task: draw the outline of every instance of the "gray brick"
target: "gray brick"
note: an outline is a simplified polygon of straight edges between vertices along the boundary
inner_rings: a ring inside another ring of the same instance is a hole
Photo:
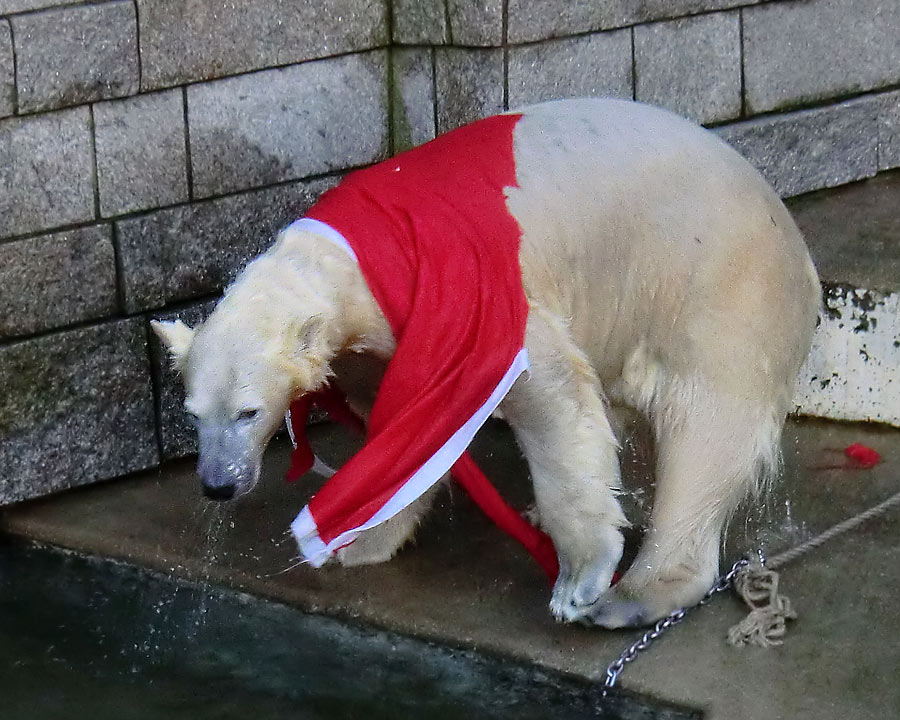
[[[15,83],[14,60],[11,31],[8,21],[0,20],[0,118],[13,114],[15,110]]]
[[[0,15],[43,9],[52,6],[59,6],[73,4],[82,0],[0,0]]]
[[[17,63],[17,86],[20,112],[32,112],[132,94],[137,91],[139,79],[135,9],[131,1],[124,1],[64,8],[15,17],[11,20],[15,39]]]
[[[93,172],[89,109],[85,107],[32,117],[9,118],[0,122],[0,237],[44,230],[57,226],[92,219],[94,215]]]
[[[815,0],[808,2],[767,3],[744,11],[745,82],[748,109],[754,112],[793,107],[804,103],[880,87],[900,81],[900,2],[880,0]]]
[[[96,149],[101,214],[105,217],[177,203],[188,200],[184,118],[182,91],[178,90],[136,96],[128,99],[99,103],[94,106]]]
[[[500,46],[503,41],[503,0],[447,0],[450,25],[450,40],[454,45],[475,46]]]
[[[513,108],[532,103],[556,98],[594,96],[611,96],[632,99],[632,60],[630,30],[619,30],[513,48],[509,49],[509,106]]]
[[[664,19],[676,18],[711,11],[722,10],[750,5],[771,0],[643,0],[639,3],[632,0],[611,0],[608,4],[611,25],[616,27]]]
[[[378,52],[324,60],[191,86],[188,90],[188,108],[194,192],[199,197],[299,178],[368,163],[385,157],[388,142],[386,53]]]
[[[321,192],[335,183],[333,179],[309,181],[154,212],[140,217],[125,219],[116,223],[126,310],[136,312],[219,292],[233,279],[245,262],[266,248],[277,230],[303,214]]]
[[[109,315],[117,310],[115,260],[110,226],[96,226],[0,244],[0,338],[32,333]]]
[[[635,27],[635,91],[637,100],[664,107],[700,122],[716,122],[738,117],[741,111],[741,62],[739,13],[717,13]]]
[[[441,133],[475,120],[501,112],[504,108],[503,87],[504,80],[503,63],[503,51],[499,49],[479,49],[439,48],[435,50],[438,133]]]
[[[621,27],[654,20],[674,18],[712,10],[718,10],[753,4],[761,0],[640,0],[606,0],[602,2],[595,0],[509,0],[508,21],[509,41],[514,43],[537,40],[573,34]]]
[[[203,80],[386,45],[388,41],[387,4],[384,0],[295,0],[291,2],[272,2],[268,0],[244,0],[240,2],[222,2],[218,0],[194,0],[190,2],[174,2],[170,0],[138,0],[141,36],[142,80],[144,89],[156,89],[198,80]]]
[[[431,49],[398,49],[392,53],[393,70],[394,112],[393,125],[395,151],[404,150],[431,140],[435,137],[433,53]]]
[[[418,44],[499,47],[503,42],[503,0],[394,0],[393,15],[393,41],[402,44]]]
[[[196,431],[184,410],[185,395],[182,378],[171,366],[167,352],[153,332],[149,331],[151,358],[157,391],[158,418],[162,455],[165,461],[197,453]],[[193,328],[205,320],[214,309],[217,300],[209,300],[172,312],[152,315],[154,319],[170,321],[178,318]]]
[[[610,16],[607,7],[608,3],[589,0],[509,0],[508,15],[508,39],[513,43],[538,40],[583,32],[595,31],[610,27]]]
[[[719,128],[715,131],[752,162],[784,198],[817,189],[834,186],[874,175],[877,171],[877,126],[878,100],[869,98],[823,108],[758,119]]]
[[[900,90],[892,93],[886,93],[880,97],[880,105],[878,135],[879,146],[878,151],[878,162],[879,170],[886,170],[900,167]]]
[[[158,463],[158,458],[144,320],[137,318],[54,334],[0,347],[0,431],[0,505],[145,469]]]
[[[437,45],[449,42],[449,33],[447,21],[447,7],[444,0],[393,0],[393,41],[402,44],[426,44]]]

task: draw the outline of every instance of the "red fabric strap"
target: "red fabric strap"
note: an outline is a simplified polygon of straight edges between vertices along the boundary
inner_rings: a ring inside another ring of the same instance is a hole
[[[558,559],[553,543],[549,536],[532,525],[518,512],[507,504],[467,452],[453,465],[451,476],[466,492],[491,521],[522,545],[541,567],[552,584],[558,576]],[[362,432],[364,425],[361,419],[353,413],[340,391],[330,385],[324,389],[304,396],[291,404],[291,422],[296,445],[291,457],[291,466],[285,478],[291,483],[310,470],[313,465],[314,457],[306,431],[308,415],[314,405],[329,413],[332,419],[355,432]]]

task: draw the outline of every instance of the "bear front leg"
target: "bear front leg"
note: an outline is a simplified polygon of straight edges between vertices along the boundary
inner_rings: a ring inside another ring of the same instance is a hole
[[[447,480],[445,476],[415,501],[388,520],[364,532],[352,543],[338,550],[337,555],[339,562],[345,567],[375,564],[388,561],[408,542],[413,539],[416,530],[432,504],[439,487]]]
[[[622,554],[623,540],[620,528],[627,524],[616,496],[620,487],[618,446],[607,418],[598,380],[589,362],[570,339],[564,324],[534,309],[529,317],[526,341],[531,362],[530,376],[521,378],[501,405],[529,464],[541,526],[553,539],[559,559],[560,573],[553,590],[550,605],[551,612],[557,620],[574,621],[582,619],[609,588],[611,579]]]

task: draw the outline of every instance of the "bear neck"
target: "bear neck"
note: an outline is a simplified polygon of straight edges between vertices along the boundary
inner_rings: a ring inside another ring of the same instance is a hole
[[[271,251],[275,266],[280,274],[287,270],[290,280],[282,275],[284,283],[278,290],[271,287],[278,283],[266,283],[267,289],[272,288],[275,292],[285,288],[294,296],[292,301],[286,303],[288,312],[295,312],[294,320],[302,320],[315,314],[321,316],[322,341],[331,357],[343,352],[369,352],[386,359],[393,353],[395,342],[389,325],[370,290],[356,261],[344,250],[325,237],[309,231],[285,231]]]

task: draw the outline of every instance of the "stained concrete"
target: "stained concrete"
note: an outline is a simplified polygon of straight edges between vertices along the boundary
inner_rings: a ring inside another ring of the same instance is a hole
[[[557,625],[546,610],[550,589],[536,566],[519,548],[486,521],[459,490],[444,494],[420,531],[417,542],[385,565],[357,569],[293,567],[296,551],[285,531],[318,482],[309,477],[295,486],[282,483],[288,452],[283,444],[270,450],[264,479],[254,493],[226,509],[203,502],[189,462],[3,510],[2,525],[7,532],[240,589],[318,613],[359,620],[372,625],[457,646],[517,658],[599,681],[607,664],[639,634]],[[896,511],[782,569],[782,586],[800,613],[783,646],[773,650],[731,648],[724,640],[727,629],[745,615],[737,600],[725,595],[695,613],[628,668],[620,683],[624,689],[702,709],[709,718],[859,718],[900,716],[900,644],[895,635],[900,609],[893,592],[900,582],[900,512]],[[789,424],[785,439],[785,482],[771,497],[766,510],[732,526],[726,556],[732,559],[762,536],[770,555],[900,491],[900,433],[876,427],[807,422]],[[528,503],[526,472],[508,431],[496,422],[476,440],[476,456],[513,504]],[[652,451],[641,443],[627,443],[626,474],[632,482],[627,503],[638,528],[649,501],[648,469]],[[313,441],[325,458],[337,463],[353,449],[341,432],[327,426],[314,430]],[[856,469],[844,456],[842,448],[859,441],[882,452],[883,462],[872,470]]]
[[[808,243],[811,254],[822,279],[830,283],[844,283],[856,287],[887,292],[900,290],[900,170],[881,174],[874,178],[831,190],[819,191],[789,199],[786,203]]]

